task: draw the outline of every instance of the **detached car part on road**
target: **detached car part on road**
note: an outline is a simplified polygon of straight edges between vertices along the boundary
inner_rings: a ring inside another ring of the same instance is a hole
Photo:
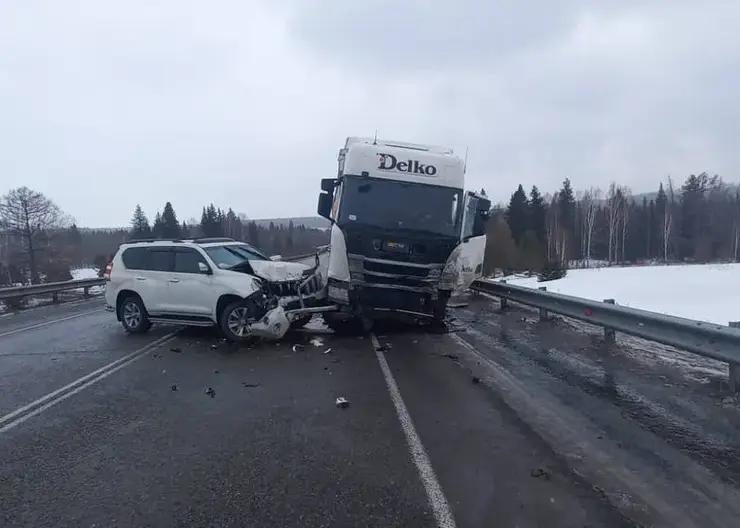
[[[289,329],[305,325],[314,311],[325,311],[325,290],[317,254],[314,267],[295,262],[281,262],[278,257],[268,257],[252,246],[229,238],[201,238],[188,240],[170,239],[152,239],[133,241],[121,245],[105,272],[107,282],[105,295],[106,309],[113,312],[129,334],[147,332],[153,323],[178,324],[189,326],[218,326],[226,338],[234,342],[244,342],[254,338],[281,339]]]

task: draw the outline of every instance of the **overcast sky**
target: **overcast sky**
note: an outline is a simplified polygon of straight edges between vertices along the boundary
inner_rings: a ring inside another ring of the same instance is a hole
[[[205,201],[232,208],[253,218],[314,215],[320,179],[336,175],[336,154],[348,135],[374,135],[397,140],[453,146],[462,153],[469,147],[468,188],[485,188],[495,200],[506,200],[518,182],[553,192],[567,176],[578,189],[616,180],[637,192],[653,190],[668,173],[682,181],[690,172],[714,171],[729,181],[740,180],[740,2],[736,0],[519,0],[515,2],[408,0],[285,0],[245,1],[129,0],[121,3],[96,0],[0,0],[0,192],[23,184],[45,193],[83,226],[127,225],[137,201],[151,217],[169,199],[181,219],[198,216]]]

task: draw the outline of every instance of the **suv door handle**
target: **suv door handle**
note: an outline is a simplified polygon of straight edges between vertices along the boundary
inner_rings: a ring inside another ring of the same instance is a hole
[[[173,283],[179,283],[180,281],[180,280],[176,278],[171,278],[173,279],[168,279],[168,282]]]
[[[147,279],[144,277],[137,276],[136,279],[136,280],[140,281],[144,281]]]

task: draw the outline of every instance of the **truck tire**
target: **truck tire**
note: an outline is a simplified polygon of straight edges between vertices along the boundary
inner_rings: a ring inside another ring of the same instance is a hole
[[[312,320],[312,314],[310,314],[302,318],[296,320],[291,323],[290,329],[293,330],[301,329],[302,328]]]
[[[322,314],[322,318],[325,324],[338,335],[358,335],[364,333],[363,325],[361,319],[356,317],[341,318],[330,312]]]

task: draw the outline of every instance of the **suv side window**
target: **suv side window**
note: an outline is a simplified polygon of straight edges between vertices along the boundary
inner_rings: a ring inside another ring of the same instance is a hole
[[[131,247],[126,249],[125,249],[121,256],[122,261],[126,269],[133,270],[147,270],[147,249],[142,247]]]
[[[154,247],[152,248],[146,248],[147,256],[147,270],[152,271],[170,272],[173,271],[174,265],[174,254],[170,247]]]
[[[205,258],[196,250],[192,248],[183,248],[177,247],[174,252],[174,273],[185,273],[200,274],[199,263],[201,262],[207,265]]]

